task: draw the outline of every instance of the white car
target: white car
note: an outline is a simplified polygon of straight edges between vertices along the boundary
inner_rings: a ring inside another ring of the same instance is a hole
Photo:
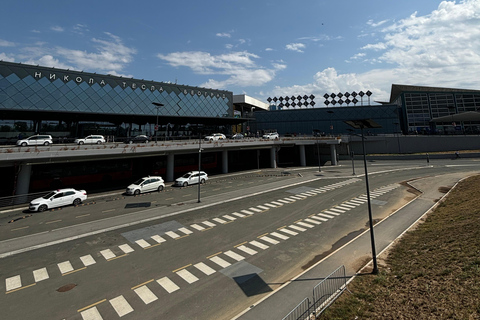
[[[202,184],[206,182],[208,179],[208,175],[203,171],[192,171],[187,173],[181,177],[175,180],[175,184],[176,186],[180,186],[187,187],[188,185],[200,183]]]
[[[52,137],[49,135],[35,135],[25,139],[21,139],[16,142],[16,145],[19,146],[42,145],[43,145],[47,146],[54,143],[53,142]]]
[[[157,191],[159,192],[164,190],[165,186],[164,181],[161,176],[150,176],[139,179],[132,184],[127,187],[126,193],[130,195],[138,195],[141,193]]]
[[[279,134],[275,132],[276,133],[270,133],[264,134],[262,138],[264,139],[268,139],[273,140],[279,139]]]
[[[87,199],[87,192],[84,190],[77,190],[70,188],[60,189],[50,192],[44,196],[36,199],[32,200],[29,205],[29,210],[42,212],[49,209],[69,205],[78,205]]]
[[[205,137],[204,140],[209,141],[225,140],[226,138],[227,137],[223,134],[219,133],[215,133],[211,135]]]
[[[74,142],[79,145],[88,144],[102,144],[106,142],[105,138],[101,135],[90,135],[84,138],[76,139]]]

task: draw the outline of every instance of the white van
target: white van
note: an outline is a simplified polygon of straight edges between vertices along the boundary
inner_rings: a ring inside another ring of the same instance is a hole
[[[53,142],[52,137],[49,135],[35,135],[25,139],[21,139],[16,142],[16,145],[19,146],[42,145],[43,145],[47,146],[54,143]]]

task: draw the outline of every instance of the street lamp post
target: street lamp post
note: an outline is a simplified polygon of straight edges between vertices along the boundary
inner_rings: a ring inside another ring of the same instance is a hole
[[[200,203],[201,202],[200,198],[201,182],[200,170],[201,172],[201,154],[202,150],[201,145],[201,140],[202,136],[200,130],[199,132],[199,147],[198,170],[198,180],[199,178],[198,185],[198,201],[196,202]]]
[[[376,256],[375,240],[374,235],[373,224],[373,220],[371,206],[371,200],[369,186],[367,167],[366,157],[365,142],[365,138],[363,130],[365,128],[381,128],[381,126],[370,119],[363,119],[359,120],[349,120],[344,122],[352,127],[357,129],[361,129],[361,133],[363,154],[364,163],[365,177],[367,196],[368,205],[369,225],[370,230],[371,242],[373,265],[372,274],[378,274],[378,268]]]
[[[157,102],[152,102],[153,105],[155,105],[156,111],[156,118],[155,135],[155,144],[157,144],[158,136],[158,112],[159,108],[164,106],[165,105]]]

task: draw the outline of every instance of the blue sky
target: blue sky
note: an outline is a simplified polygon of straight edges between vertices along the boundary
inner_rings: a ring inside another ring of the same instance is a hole
[[[0,60],[169,82],[231,91],[235,94],[246,94],[265,102],[268,97],[291,95],[314,95],[320,98],[324,93],[367,90],[373,91],[372,100],[388,101],[392,83],[401,84],[480,89],[480,0],[450,1],[424,0],[367,0],[363,1],[341,0],[254,1],[250,0],[160,1],[125,1],[18,0],[3,3],[0,24]]]

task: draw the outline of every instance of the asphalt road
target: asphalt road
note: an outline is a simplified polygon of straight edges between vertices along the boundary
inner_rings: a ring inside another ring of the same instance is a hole
[[[315,167],[289,171],[289,175],[282,169],[219,177],[202,186],[201,203],[197,203],[198,187],[169,188],[164,192],[135,197],[124,197],[120,194],[100,196],[87,205],[38,214],[9,223],[11,217],[27,213],[21,212],[3,212],[0,217],[1,290],[6,293],[0,304],[3,319],[172,319],[230,319],[272,292],[340,246],[366,229],[368,220],[363,171],[359,161],[354,177],[349,164],[325,168],[319,173]],[[373,215],[376,220],[380,220],[415,198],[404,181],[456,172],[474,172],[480,168],[478,160],[436,161],[429,166],[422,162],[390,161],[369,163],[369,176]],[[366,260],[364,253],[348,256],[349,266],[359,265]]]

